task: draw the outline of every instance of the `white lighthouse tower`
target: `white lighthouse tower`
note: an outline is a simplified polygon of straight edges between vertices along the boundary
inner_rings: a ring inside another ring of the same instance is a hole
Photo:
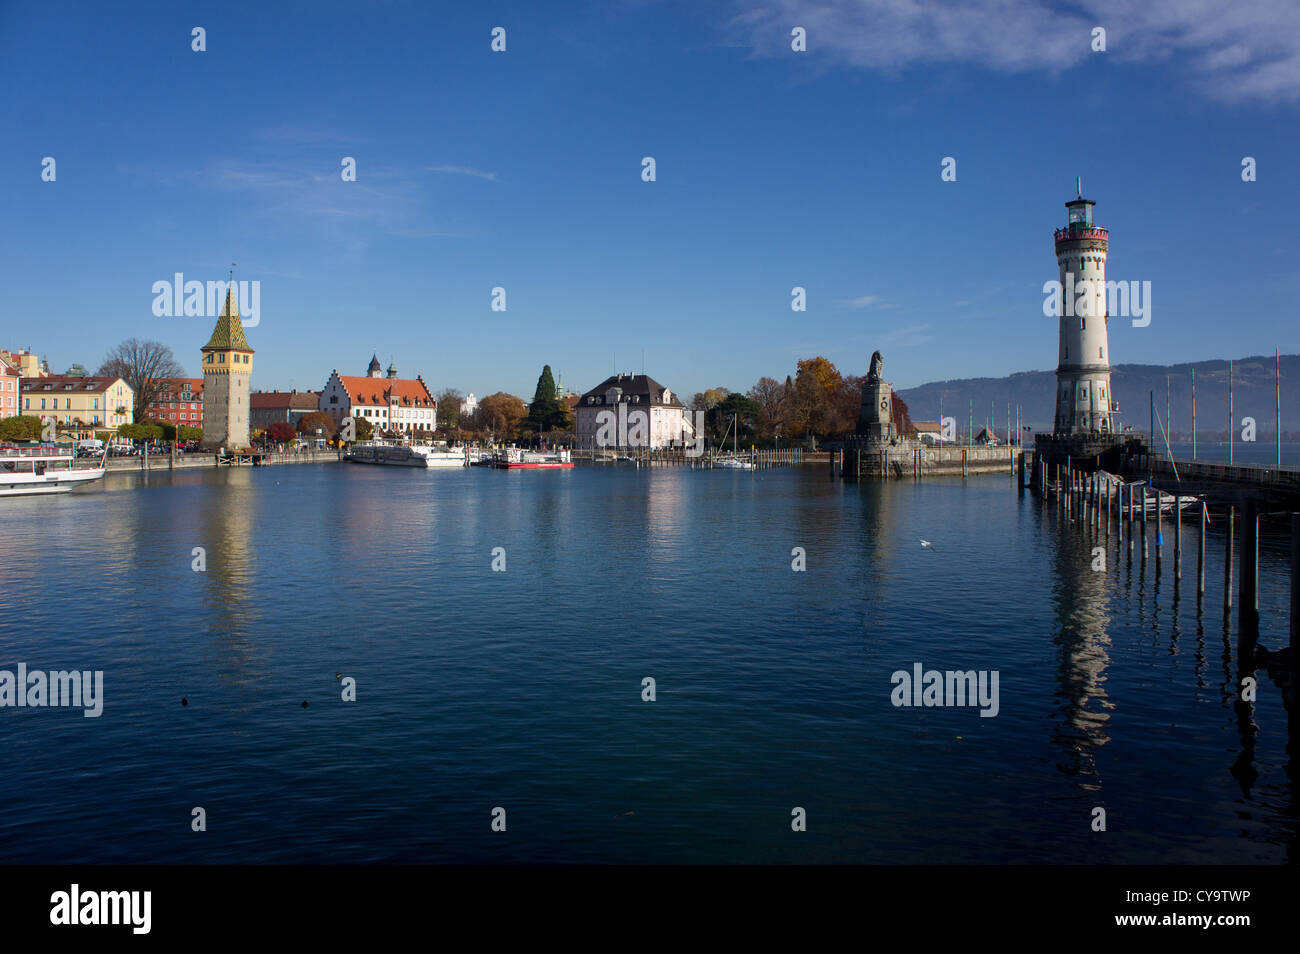
[[[1059,330],[1058,379],[1054,434],[1058,436],[1111,434],[1114,430],[1112,412],[1116,410],[1110,387],[1106,277],[1108,230],[1094,225],[1092,217],[1093,202],[1083,198],[1079,181],[1076,199],[1065,203],[1068,213],[1067,225],[1054,233],[1062,293]]]

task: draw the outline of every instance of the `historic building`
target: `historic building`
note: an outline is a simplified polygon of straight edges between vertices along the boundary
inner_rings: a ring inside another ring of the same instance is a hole
[[[15,351],[0,352],[0,357],[4,357],[9,364],[19,370],[21,377],[26,378],[36,378],[45,376],[50,373],[48,362],[26,348]]]
[[[43,423],[53,422],[60,436],[69,435],[79,439],[93,437],[96,430],[113,430],[134,420],[134,391],[121,377],[48,375],[22,380],[22,414],[41,418]]]
[[[1054,426],[1055,436],[1106,435],[1113,433],[1112,414],[1114,408],[1110,385],[1106,272],[1108,248],[1108,230],[1094,225],[1092,217],[1094,202],[1082,198],[1080,187],[1078,198],[1065,203],[1068,213],[1067,226],[1053,233],[1061,287],[1057,393]]]
[[[437,426],[436,402],[421,375],[411,379],[401,379],[393,362],[384,373],[376,355],[372,357],[365,376],[343,376],[335,369],[320,393],[317,407],[338,423],[348,417],[359,417],[368,420],[377,431],[389,431],[397,434],[410,435],[418,431],[432,432]]]
[[[202,447],[206,450],[224,448],[228,451],[247,448],[250,443],[250,386],[253,351],[246,340],[232,286],[227,292],[225,304],[209,341],[201,350],[203,377],[202,399],[203,429]]]
[[[8,352],[0,352],[0,418],[17,416],[19,412],[19,404],[22,376],[20,368],[8,362]]]
[[[684,406],[674,393],[646,375],[621,374],[610,377],[579,397],[574,409],[576,438],[579,447],[645,447],[658,448],[676,446],[693,439],[694,431]]]
[[[151,420],[160,421],[179,426],[202,427],[203,417],[202,405],[203,399],[203,378],[177,378],[165,380],[156,400],[146,409],[146,417]]]
[[[295,390],[285,391],[254,391],[250,397],[251,417],[251,425],[254,431],[263,430],[274,423],[286,423],[296,427],[301,418],[319,410],[320,393],[311,391],[299,392]]]

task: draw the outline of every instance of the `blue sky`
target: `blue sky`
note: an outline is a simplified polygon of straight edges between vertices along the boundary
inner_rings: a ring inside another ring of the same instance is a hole
[[[847,373],[864,373],[872,350],[881,349],[894,386],[1055,366],[1055,322],[1042,314],[1042,283],[1057,277],[1051,238],[1080,174],[1099,223],[1111,229],[1109,278],[1152,282],[1151,326],[1111,320],[1112,361],[1158,363],[1298,350],[1296,313],[1300,62],[1300,11],[1293,2],[974,2],[964,5],[877,2],[291,3],[0,3],[0,163],[4,201],[0,346],[44,352],[57,372],[77,361],[93,368],[124,337],[153,337],[170,345],[192,375],[212,320],[154,316],[152,284],[182,271],[187,278],[260,280],[254,387],[320,388],[332,369],[361,374],[372,353],[438,388],[531,394],[543,362],[582,392],[612,370],[647,371],[675,390],[746,389],[761,375],[784,377],[799,358],[823,354]],[[808,52],[790,51],[790,29],[807,28]],[[794,285],[807,288],[808,312],[790,311]],[[656,157],[657,182],[641,181],[641,157]],[[1257,159],[1258,181],[1241,182],[1242,157]],[[357,159],[357,182],[341,181],[342,157]],[[506,288],[507,312],[490,310],[492,287]],[[957,158],[957,182],[940,181],[945,156]],[[1096,25],[1107,28],[1107,52],[1089,49]],[[494,26],[506,28],[507,52],[490,51]],[[207,52],[191,51],[192,27],[205,28]],[[56,158],[57,181],[40,180],[44,156]]]

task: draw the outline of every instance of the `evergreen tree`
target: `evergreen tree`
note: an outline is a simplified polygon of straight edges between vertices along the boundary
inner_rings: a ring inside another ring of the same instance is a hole
[[[533,401],[529,411],[528,420],[529,428],[539,433],[551,429],[565,417],[556,395],[556,386],[550,366],[545,365],[538,380]]]

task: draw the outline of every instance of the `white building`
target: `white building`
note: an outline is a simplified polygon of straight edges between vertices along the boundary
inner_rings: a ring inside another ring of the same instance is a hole
[[[659,448],[679,445],[693,437],[693,428],[684,406],[670,390],[645,375],[618,374],[610,377],[580,397],[574,410],[577,441],[579,447],[644,447]]]
[[[1106,270],[1108,231],[1093,224],[1092,213],[1093,202],[1082,198],[1080,189],[1079,197],[1064,204],[1069,211],[1067,226],[1054,233],[1062,291],[1057,379],[1058,385],[1054,430],[1055,435],[1107,434],[1113,431],[1112,411],[1117,409],[1110,391]]]
[[[416,431],[434,431],[437,426],[436,401],[420,375],[415,379],[399,379],[395,366],[391,362],[386,374],[382,371],[377,356],[373,356],[365,376],[343,376],[335,369],[321,392],[318,406],[321,411],[328,414],[338,423],[349,416],[367,419],[377,429],[409,435]]]
[[[478,403],[474,394],[471,392],[461,401],[460,412],[461,420],[466,422],[477,411]]]

